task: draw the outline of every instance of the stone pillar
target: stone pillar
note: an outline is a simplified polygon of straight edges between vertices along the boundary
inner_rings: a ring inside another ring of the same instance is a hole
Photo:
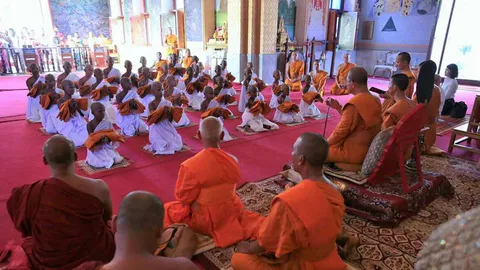
[[[248,0],[249,4],[248,9],[248,14],[249,18],[248,23],[248,61],[253,63],[254,67],[254,71],[258,76],[259,72],[259,64],[260,42],[260,31],[262,22],[261,13],[261,7],[263,0]]]
[[[276,52],[276,46],[278,22],[278,0],[262,0],[260,8],[260,32],[259,53],[258,76],[267,83],[271,83],[273,81],[272,74],[275,69],[277,69],[277,64],[278,54]]]
[[[238,82],[243,79],[243,71],[246,66],[247,61],[248,33],[248,1],[244,0],[228,0],[228,47],[227,60],[228,64],[227,69],[236,77]]]

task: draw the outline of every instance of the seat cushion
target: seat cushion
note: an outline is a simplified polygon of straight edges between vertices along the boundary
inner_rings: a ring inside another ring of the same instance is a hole
[[[392,126],[378,133],[372,142],[370,146],[366,156],[363,163],[361,170],[362,173],[368,175],[372,174],[377,165],[377,164],[381,157],[386,144],[393,134],[394,126]]]

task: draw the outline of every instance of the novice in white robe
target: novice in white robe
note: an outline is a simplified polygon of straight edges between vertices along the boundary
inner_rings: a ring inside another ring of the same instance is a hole
[[[38,123],[42,122],[41,121],[41,116],[40,112],[41,108],[40,103],[40,95],[39,93],[34,97],[28,96],[27,99],[27,104],[26,119],[31,122]],[[39,76],[36,81],[32,84],[32,88],[34,87],[41,88],[40,84],[38,83],[44,83],[45,81],[45,77],[41,76]],[[40,92],[40,88],[36,91]]]
[[[262,113],[257,114],[256,116],[251,113],[249,108],[247,106],[242,116],[242,122],[240,126],[244,127],[248,125],[250,129],[256,132],[266,131],[279,129],[278,125],[266,119]],[[258,89],[255,86],[249,87],[249,96],[255,100],[253,101],[260,101],[264,102],[258,95]]]
[[[315,102],[311,102],[313,103],[310,105],[303,100],[303,97],[300,102],[299,109],[300,107],[300,115],[302,115],[304,117],[311,117],[313,118],[321,115],[321,113],[315,104]],[[313,86],[310,86],[307,92],[313,92],[318,93],[317,89]]]
[[[281,85],[285,83],[284,82],[280,80],[281,76],[281,72],[279,70],[275,70],[273,73],[274,82],[272,83],[272,87],[271,91],[272,91],[271,99],[269,104],[270,108],[275,109],[278,105],[278,103],[275,92],[275,89]]]
[[[197,111],[200,110],[201,105],[204,100],[204,94],[199,90],[203,87],[201,84],[197,83],[196,84],[201,88],[193,90],[192,94],[189,94],[187,90],[184,93],[188,100],[188,106],[192,108]],[[194,87],[191,85],[195,84],[195,82],[191,82],[188,87]]]
[[[141,102],[146,108],[145,110],[141,115],[141,117],[145,117],[144,118],[148,117],[149,113],[149,109],[148,106],[152,100],[153,101],[155,99],[154,95],[150,93],[147,93],[143,98],[141,97],[140,96]],[[154,82],[150,79],[148,79],[148,82],[143,86],[148,85],[150,85]]]
[[[224,134],[222,141],[226,142],[232,140],[233,140],[233,138],[229,133],[225,126],[223,125],[222,125],[222,130]],[[219,103],[217,101],[213,100],[212,99],[207,107],[207,110],[212,108],[221,107]],[[222,123],[222,124],[224,124],[224,120],[223,117],[217,117]]]
[[[105,120],[113,124],[117,123],[116,122],[116,117],[117,111],[113,105],[109,95],[107,95],[94,102],[91,97],[90,95],[89,100],[90,107],[92,103],[97,102],[101,103],[105,108]],[[105,86],[109,87],[110,85],[107,81],[102,81],[97,85],[96,89],[99,89]],[[92,113],[89,113],[88,119],[89,121],[93,120],[94,117]]]
[[[167,82],[168,87],[164,93],[164,98],[168,100],[173,100],[171,99],[175,96],[181,95],[180,89],[176,88],[176,82],[175,78],[171,75],[168,75],[166,79],[166,84]],[[179,122],[173,122],[174,127],[185,127],[189,125],[190,124],[190,120],[186,114],[185,115],[185,111],[184,110],[182,116]],[[183,108],[183,104],[175,104],[175,102],[171,101],[174,107],[179,107]],[[172,89],[173,86],[173,90],[171,94],[172,95],[165,96],[165,95],[167,91]]]
[[[122,78],[121,77],[121,72],[117,69],[113,67],[112,68],[109,73],[108,72],[107,78],[114,77]],[[110,84],[118,87],[120,85],[116,82],[113,82]]]
[[[116,123],[121,129],[121,134],[131,137],[136,135],[139,133],[143,133],[148,132],[148,127],[144,121],[140,118],[140,114],[135,111],[128,115],[121,115],[120,111],[117,109],[116,119]],[[137,93],[137,88],[131,86],[131,82],[128,86],[122,82],[122,88],[127,91],[126,95],[122,99],[121,103],[127,102],[127,101],[132,99],[136,100],[141,103],[140,98]],[[122,81],[125,79],[131,81],[127,78],[123,78]]]
[[[304,118],[298,113],[293,111],[290,111],[286,113],[280,111],[277,106],[274,116],[273,121],[279,123],[286,124],[299,123],[304,122]],[[291,98],[287,95],[284,99],[284,102],[291,102]],[[281,98],[282,97],[277,97],[277,100]]]
[[[176,121],[170,122],[168,118],[167,118],[153,124],[149,127],[149,143],[143,148],[157,155],[170,155],[182,149],[183,145],[182,139],[176,130],[173,124]],[[164,106],[172,107],[173,106],[171,102],[162,98],[157,107],[158,109]]]
[[[57,105],[56,103],[54,104],[50,104],[49,108],[47,109],[41,108],[41,110],[42,126],[46,133],[51,134],[59,133],[58,132],[57,128],[58,124],[58,121],[57,116],[59,112],[59,110]],[[62,96],[64,95],[64,91],[62,89],[56,88],[55,91],[58,94]]]
[[[238,104],[238,108],[239,112],[244,112],[246,108],[246,104],[249,97],[248,94],[248,86],[255,84],[255,82],[252,77],[252,72],[250,68],[246,68],[244,72],[245,79],[242,83],[241,93],[240,94]],[[248,82],[248,84],[245,83]]]
[[[105,143],[94,146],[96,147],[91,151],[87,148],[87,155],[86,160],[87,164],[93,167],[98,168],[105,168],[109,169],[115,164],[122,162],[124,158],[115,150],[118,148],[119,144],[118,142],[108,142],[110,143]],[[102,120],[97,126],[94,130],[94,132],[98,132],[104,130],[114,129],[113,124],[106,120]]]

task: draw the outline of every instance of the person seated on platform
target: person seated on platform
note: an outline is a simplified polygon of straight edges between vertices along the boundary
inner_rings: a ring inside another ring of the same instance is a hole
[[[40,109],[41,111],[40,100],[40,94],[43,87],[44,87],[45,77],[41,76],[38,65],[34,63],[29,65],[29,69],[32,74],[33,75],[26,80],[26,85],[29,91],[27,95],[27,103],[26,120],[30,122],[37,123],[41,123]]]
[[[40,98],[40,104],[42,108],[40,113],[41,113],[42,126],[45,132],[49,134],[53,134],[57,133],[57,125],[58,106],[56,105],[58,101],[64,93],[64,91],[56,87],[55,78],[52,74],[47,74],[45,78],[46,78],[46,87],[42,90]]]
[[[123,137],[116,132],[113,126],[109,121],[105,120],[105,108],[103,104],[99,102],[94,102],[91,107],[91,114],[95,117],[87,124],[87,128],[89,136],[85,143],[87,150],[87,155],[86,160],[87,164],[95,168],[110,168],[115,164],[121,163],[124,158],[115,150],[119,147],[119,142],[124,142]]]
[[[292,102],[290,96],[290,85],[284,84],[279,87],[278,95],[276,95],[278,105],[277,105],[275,113],[273,119],[273,121],[277,123],[288,124],[299,123],[304,122],[304,118],[299,114],[299,109],[298,105]]]
[[[255,82],[252,77],[252,71],[249,67],[244,70],[244,80],[242,83],[241,93],[240,93],[238,105],[238,110],[239,112],[243,112],[245,111],[247,102],[249,98],[248,88],[252,85],[256,83]]]
[[[94,84],[95,82],[96,81],[94,75],[93,77],[94,70],[93,66],[90,64],[86,64],[85,67],[85,76],[79,79],[78,83],[78,87],[79,89],[83,86],[85,85],[90,86]]]
[[[149,129],[149,144],[144,147],[145,150],[152,152],[156,155],[171,155],[181,150],[183,146],[182,139],[171,122],[178,121],[180,120],[179,113],[183,113],[183,108],[174,108],[171,102],[163,98],[163,93],[161,85],[159,82],[154,82],[151,87],[152,93],[154,96],[154,100],[149,103],[150,114],[147,121],[150,126]]]
[[[278,105],[278,103],[275,92],[279,93],[280,89],[278,88],[284,83],[281,79],[281,72],[278,70],[274,70],[272,74],[274,80],[271,87],[272,87],[271,91],[272,93],[269,105],[271,109],[272,108],[276,108]]]
[[[289,85],[292,91],[296,92],[301,91],[302,87],[302,83],[301,82],[303,78],[304,72],[304,63],[303,61],[298,59],[298,53],[297,51],[293,51],[291,55],[290,60],[287,64],[286,67],[286,74],[285,84]]]
[[[202,102],[200,110],[203,112],[200,118],[204,119],[210,116],[217,117],[222,123],[222,130],[223,134],[222,141],[228,141],[233,140],[230,134],[226,128],[223,124],[225,119],[228,119],[234,115],[228,108],[222,106],[221,104],[217,99],[214,94],[214,90],[210,86],[206,86],[204,90],[205,100]]]
[[[445,76],[444,81],[441,86],[444,91],[445,95],[445,101],[442,105],[442,115],[450,115],[451,112],[453,108],[453,106],[455,102],[454,98],[456,93],[458,89],[458,83],[456,78],[458,77],[458,66],[455,64],[450,64],[446,67],[445,72]],[[445,106],[444,104],[449,104]]]
[[[131,78],[133,76],[138,77],[138,75],[136,73],[132,72],[133,66],[131,61],[130,60],[126,60],[124,64],[126,71],[121,77],[124,78],[124,77]]]
[[[30,268],[21,269],[73,269],[84,262],[93,261],[109,262],[113,257],[115,250],[114,236],[108,224],[112,214],[112,205],[108,186],[104,181],[80,176],[75,173],[75,163],[77,156],[74,143],[61,135],[55,135],[46,141],[43,147],[43,163],[50,167],[50,177],[33,183],[14,188],[7,202],[7,209],[16,229],[22,234],[23,240],[22,247],[26,254]]]
[[[247,64],[247,68],[250,68],[252,72],[252,79],[258,78],[257,74],[254,72],[254,66],[252,62],[248,62]]]
[[[113,67],[114,63],[114,58],[110,56],[108,56],[107,59],[107,64],[108,64],[107,68],[104,69],[105,79],[106,79],[108,83],[112,84],[114,86],[119,86],[122,75],[120,71],[116,68]]]
[[[221,62],[220,67],[221,65],[221,72],[222,76],[224,76],[225,77],[229,72],[227,68],[227,60],[225,59],[224,58]]]
[[[122,200],[120,204],[118,215],[113,218],[113,227],[116,232],[115,237],[116,248],[113,260],[105,264],[101,262],[90,261],[83,264],[74,270],[127,269],[131,269],[154,270],[158,269],[179,270],[193,270],[198,269],[193,262],[186,258],[182,257],[167,257],[155,255],[156,250],[158,246],[158,240],[162,235],[164,231],[164,217],[165,213],[163,203],[158,197],[151,193],[144,191],[134,191],[127,194]]]
[[[405,93],[406,97],[410,99],[413,97],[414,87],[416,80],[416,78],[410,68],[411,57],[409,53],[407,52],[400,52],[397,57],[395,65],[401,73],[406,74],[409,80],[409,84]]]
[[[185,223],[193,230],[198,233],[211,236],[215,241],[216,246],[222,248],[230,246],[240,241],[255,238],[257,234],[257,229],[264,219],[261,215],[246,210],[243,204],[235,191],[237,184],[240,180],[240,170],[237,158],[230,154],[220,149],[220,142],[222,135],[222,123],[217,117],[207,117],[200,122],[199,136],[202,141],[204,149],[181,164],[175,188],[176,201],[165,204],[165,225],[168,226],[175,223]]]
[[[104,78],[104,74],[101,69],[96,68],[94,74],[96,81],[91,87],[92,91],[91,92],[91,98],[92,102],[98,102],[102,104],[105,108],[105,120],[112,124],[116,124],[116,115],[117,111],[113,105],[111,100],[117,92],[118,88],[109,84]],[[89,121],[93,120],[94,118],[93,114],[89,113]]]
[[[193,62],[193,59],[191,55],[190,49],[186,49],[185,51],[185,55],[183,57],[182,62],[182,66],[183,68],[187,68],[191,66]]]
[[[441,102],[441,95],[439,87],[435,85],[435,73],[437,69],[437,65],[434,61],[428,60],[421,63],[418,72],[416,90],[413,100],[418,103],[424,103],[427,109],[427,121],[426,126],[428,130],[424,132],[424,140],[422,150],[423,154],[434,155],[443,155],[444,151],[434,146],[437,138],[436,131],[439,114],[439,110]]]
[[[74,94],[75,88],[74,83],[68,80],[63,80],[62,87],[65,93],[57,102],[59,110],[57,118],[59,118],[57,122],[57,132],[72,141],[76,147],[82,146],[88,137],[87,126],[82,110],[87,112],[88,108],[88,98],[80,98],[76,99],[71,96]]]
[[[175,54],[176,56],[178,44],[177,36],[176,35],[172,33],[172,31],[171,27],[168,27],[168,31],[166,36],[165,37],[164,44],[166,45],[165,52],[167,56],[173,54]]]
[[[390,80],[390,84],[388,92],[385,94],[379,95],[383,98],[388,99],[393,99],[394,101],[393,105],[389,107],[386,111],[382,113],[383,120],[382,125],[382,130],[386,129],[397,124],[403,117],[415,107],[416,103],[411,100],[407,97],[405,93],[408,88],[409,82],[408,76],[402,73],[399,73],[392,76]]]
[[[327,99],[327,105],[336,110],[341,114],[341,119],[327,140],[330,146],[327,161],[329,163],[333,163],[342,170],[351,171],[356,171],[360,170],[371,143],[377,134],[381,129],[382,120],[381,109],[381,104],[379,98],[372,95],[367,88],[368,74],[366,70],[362,67],[352,68],[346,79],[347,92],[355,95],[342,107],[336,99]]]
[[[67,61],[68,62],[64,62],[63,65],[64,72],[57,76],[57,87],[61,89],[62,83],[64,80],[68,80],[74,83],[74,84],[77,89],[79,86],[79,82],[80,78],[74,73],[72,72],[72,68],[73,68],[71,63]]]
[[[168,73],[166,67],[163,66],[166,65],[167,65],[167,61],[163,59],[162,58],[162,54],[161,52],[157,52],[157,59],[153,66],[152,67],[153,70],[157,71],[156,81],[160,81],[160,79],[163,75]],[[168,69],[168,66],[167,67]]]
[[[121,84],[123,91],[119,93],[116,97],[118,105],[118,109],[116,117],[116,122],[117,126],[121,128],[121,132],[122,134],[130,137],[144,133],[148,132],[148,128],[145,122],[141,121],[140,115],[145,109],[137,92],[137,88],[132,87],[132,81],[128,78],[121,78]]]
[[[143,68],[141,75],[142,73],[141,79],[138,83],[138,88],[137,92],[139,96],[141,99],[141,103],[145,106],[145,110],[140,116],[145,118],[148,117],[150,111],[149,110],[149,105],[151,101],[156,98],[155,97],[151,91],[151,84],[154,82],[150,79],[151,75],[151,72],[149,68]]]
[[[183,109],[183,106],[188,104],[189,100],[176,88],[177,82],[173,75],[168,75],[165,80],[167,88],[164,89],[164,98],[169,101],[171,102],[174,107],[181,108]],[[182,113],[181,119],[177,122],[173,122],[174,127],[178,128],[179,127],[185,127],[189,125],[190,124],[190,120],[183,110]]]
[[[293,162],[293,169],[300,174],[303,180],[293,187],[289,188],[275,197],[272,202],[270,212],[259,228],[259,235],[256,241],[239,243],[231,260],[232,267],[236,270],[275,269],[320,269],[343,270],[347,267],[337,252],[336,239],[341,232],[345,207],[344,200],[337,186],[324,176],[323,169],[329,150],[328,142],[321,135],[313,133],[304,133],[297,140],[293,146],[292,158]]]
[[[147,67],[147,61],[146,57],[142,56],[140,58],[141,67],[138,70],[138,72],[137,70],[138,74],[142,74],[142,69]]]
[[[258,88],[253,85],[249,85],[248,90],[249,98],[246,105],[246,108],[242,115],[242,122],[240,126],[246,129],[254,132],[258,132],[274,130],[279,129],[278,125],[266,119],[264,115],[270,112],[270,107],[259,97]]]
[[[315,60],[313,64],[314,64],[314,70],[310,72],[312,83],[315,88],[317,92],[319,92],[322,97],[324,96],[325,88],[324,90],[328,77],[328,72],[325,71],[320,69],[320,62],[319,60]]]
[[[312,75],[305,75],[305,86],[302,91],[303,95],[299,106],[300,111],[300,115],[304,117],[310,117],[314,118],[320,116],[321,112],[315,104],[315,101],[323,102],[323,97],[322,93],[319,93],[315,86],[312,85]]]
[[[344,62],[338,66],[337,74],[335,79],[335,83],[334,84],[330,90],[331,94],[336,95],[343,95],[352,94],[348,92],[347,81],[347,77],[349,73],[356,65],[355,63],[351,63],[350,60],[350,55],[349,53],[345,53],[343,57]]]

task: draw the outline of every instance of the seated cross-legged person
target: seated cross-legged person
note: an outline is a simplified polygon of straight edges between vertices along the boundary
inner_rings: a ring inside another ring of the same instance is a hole
[[[346,95],[351,93],[349,91],[348,93],[347,81],[347,77],[349,73],[356,65],[355,63],[351,63],[350,60],[350,56],[347,52],[342,59],[344,59],[344,63],[340,64],[338,68],[337,75],[335,79],[335,83],[334,84],[330,90],[331,94],[336,95]]]
[[[273,121],[279,123],[286,124],[299,123],[304,122],[304,118],[299,114],[300,111],[298,105],[292,102],[290,96],[290,87],[288,84],[284,84],[279,87],[279,94],[276,96],[278,104],[274,116]]]
[[[322,96],[323,90],[320,94],[317,90],[312,84],[312,77],[309,75],[305,75],[305,86],[302,91],[303,95],[302,94],[302,99],[299,106],[300,110],[300,114],[304,117],[317,117],[321,115],[320,110],[315,106],[315,101],[323,102],[323,94]]]
[[[336,246],[336,239],[342,230],[342,225],[345,208],[343,197],[336,186],[323,174],[323,165],[328,155],[329,147],[327,142],[321,135],[313,133],[305,133],[298,138],[293,147],[292,157],[294,170],[300,174],[303,180],[295,186],[276,196],[271,203],[270,213],[260,226],[258,239],[253,242],[242,242],[236,246],[236,252],[231,259],[234,270],[291,269],[318,269],[343,270],[347,267],[338,254]]]
[[[59,110],[57,104],[58,101],[64,93],[64,91],[56,87],[56,83],[55,78],[52,74],[47,74],[45,78],[46,78],[46,85],[45,89],[43,89],[40,97],[41,113],[42,126],[46,133],[53,134],[58,132],[57,127],[58,123],[57,117]]]
[[[105,108],[105,120],[109,121],[110,123],[115,124],[116,122],[116,115],[117,111],[113,105],[111,100],[118,91],[118,87],[112,86],[104,79],[104,75],[101,69],[95,69],[94,74],[96,81],[91,87],[90,98],[92,102],[98,102],[102,104]],[[94,116],[91,114],[89,114],[89,121],[93,120]]]
[[[198,269],[191,261],[184,257],[169,258],[154,255],[158,244],[158,240],[162,234],[163,230],[164,208],[162,201],[154,195],[145,191],[133,191],[125,196],[120,205],[118,215],[113,218],[113,227],[116,232],[115,237],[116,248],[114,257],[109,263],[89,261],[74,269],[79,270],[135,269],[150,270],[164,269],[167,270],[193,270]]]
[[[114,236],[108,225],[112,212],[112,205],[107,184],[101,180],[93,179],[80,176],[75,173],[75,162],[77,158],[74,144],[64,136],[56,135],[47,140],[43,147],[43,163],[49,166],[51,174],[49,178],[19,187],[13,189],[11,196],[7,202],[7,210],[17,230],[21,232],[23,239],[22,247],[29,260],[31,269],[72,269],[87,261],[100,261],[107,262],[112,259],[115,251]]]
[[[153,94],[151,92],[151,85],[153,81],[150,79],[151,75],[151,72],[149,68],[144,68],[142,71],[142,77],[140,81],[138,83],[138,88],[137,92],[141,99],[142,104],[146,107],[145,111],[140,115],[143,117],[148,117],[149,113],[149,108],[148,108],[151,101],[155,98]]]
[[[163,97],[163,91],[159,82],[154,82],[151,87],[151,90],[154,96],[154,100],[150,102],[149,106],[150,108],[150,114],[146,122],[150,125],[149,130],[149,144],[143,148],[157,155],[170,155],[182,149],[183,145],[182,139],[171,122],[179,121],[183,112],[183,108],[173,107],[172,103],[164,98]]]
[[[255,132],[267,131],[279,129],[278,125],[275,124],[265,118],[264,114],[267,114],[271,110],[269,106],[264,101],[259,98],[259,92],[257,87],[251,84],[248,88],[249,99],[246,104],[246,108],[242,116],[242,122],[240,126],[241,127],[249,129]]]
[[[68,80],[74,83],[74,84],[76,88],[79,86],[79,82],[80,78],[74,73],[72,72],[72,68],[73,68],[71,63],[67,61],[68,62],[64,62],[63,66],[64,72],[57,77],[57,86],[58,88],[62,88],[62,83],[64,80]]]
[[[350,171],[358,171],[362,165],[371,143],[377,134],[381,129],[382,120],[381,111],[381,105],[379,99],[370,93],[367,86],[368,74],[364,68],[360,67],[355,67],[350,72],[347,78],[347,91],[354,95],[343,107],[334,99],[328,99],[326,103],[341,114],[341,119],[329,137],[328,142],[330,146],[327,162],[336,164],[339,168]]]
[[[138,77],[138,75],[136,73],[132,72],[133,66],[131,61],[130,60],[126,60],[124,64],[126,71],[121,77],[126,77],[131,79],[133,77]]]
[[[118,109],[116,118],[117,122],[116,123],[121,129],[121,134],[132,137],[139,134],[148,132],[148,128],[145,122],[141,121],[140,115],[145,109],[141,102],[140,98],[137,93],[137,88],[132,87],[132,81],[128,78],[121,78],[121,84],[123,91],[119,93],[116,97],[118,105]]]
[[[75,88],[73,82],[65,79],[62,83],[62,87],[65,93],[65,95],[57,101],[59,112],[57,116],[57,129],[58,133],[68,138],[78,147],[83,145],[88,136],[87,127],[87,123],[83,117],[82,111],[86,111],[88,108],[88,100],[85,98],[80,98],[76,99],[72,97]]]
[[[79,88],[85,85],[91,86],[92,85],[96,82],[96,78],[94,76],[94,69],[92,65],[93,64],[86,64],[85,67],[85,76],[79,79],[78,86]]]
[[[183,111],[181,119],[177,122],[173,122],[174,127],[185,127],[190,124],[190,120],[183,110],[184,105],[188,104],[188,99],[180,92],[176,86],[177,82],[174,76],[168,74],[165,81],[166,87],[164,90],[164,98],[172,103],[173,107],[182,108]]]
[[[276,97],[276,93],[278,94],[280,91],[279,87],[283,84],[283,81],[281,81],[281,73],[278,69],[273,72],[273,76],[274,80],[271,87],[273,87],[271,89],[272,93],[271,98],[269,105],[272,109],[277,107],[278,106],[278,102]]]
[[[245,111],[247,102],[249,98],[248,89],[251,85],[255,84],[255,80],[253,80],[252,75],[252,71],[249,67],[244,70],[244,80],[242,83],[241,93],[240,94],[238,104],[238,110],[239,112],[243,112]]]
[[[288,62],[286,68],[286,74],[285,84],[288,84],[294,92],[300,91],[302,88],[301,80],[302,80],[304,73],[304,65],[305,65],[303,61],[298,59],[298,52],[294,51],[291,55],[291,61]]]
[[[409,99],[406,95],[406,90],[408,89],[409,81],[408,76],[402,73],[400,73],[392,76],[390,80],[389,92],[380,96],[386,99],[392,99],[393,103],[382,115],[383,119],[382,126],[382,130],[396,125],[402,118],[406,114],[415,107],[415,102]]]
[[[204,88],[205,100],[201,105],[201,109],[202,113],[201,118],[204,119],[210,116],[217,117],[222,123],[223,129],[222,127],[223,135],[222,141],[229,141],[233,139],[227,129],[223,125],[223,121],[230,118],[233,115],[231,111],[226,108],[226,104],[224,108],[218,100],[214,96],[213,89],[208,86]],[[230,95],[226,95],[223,97],[231,97]],[[221,97],[223,96],[218,96]]]
[[[122,162],[124,158],[116,151],[120,142],[124,142],[124,138],[114,130],[113,126],[109,121],[105,120],[105,108],[102,103],[96,102],[91,105],[91,114],[95,117],[87,125],[89,136],[85,143],[87,150],[87,156],[86,161],[90,166],[98,168],[110,168],[115,164]]]
[[[107,64],[108,64],[107,68],[104,69],[105,78],[107,81],[109,83],[113,85],[118,87],[120,83],[120,80],[122,76],[121,72],[117,69],[118,68],[113,67],[114,63],[114,61],[113,57],[109,56],[107,58]]]
[[[32,76],[27,79],[26,84],[29,91],[27,99],[27,105],[26,120],[32,122],[37,123],[41,122],[40,109],[40,95],[41,89],[45,81],[45,77],[41,76],[40,75],[39,67],[34,63],[29,66],[29,69],[32,74]]]
[[[222,132],[222,124],[216,117],[208,117],[200,123],[199,135],[205,148],[193,157],[182,163],[179,172],[175,190],[176,201],[165,204],[166,213],[165,218],[165,225],[176,223],[185,223],[193,230],[198,233],[208,235],[213,237],[218,247],[227,247],[240,241],[257,237],[257,229],[265,218],[259,215],[246,210],[235,191],[237,183],[240,179],[240,170],[237,158],[219,148]]]
[[[316,90],[317,91],[319,92],[322,97],[324,96],[325,86],[326,83],[328,78],[328,72],[325,71],[320,69],[320,61],[315,59],[314,64],[314,70],[310,72],[311,79],[312,83]]]

